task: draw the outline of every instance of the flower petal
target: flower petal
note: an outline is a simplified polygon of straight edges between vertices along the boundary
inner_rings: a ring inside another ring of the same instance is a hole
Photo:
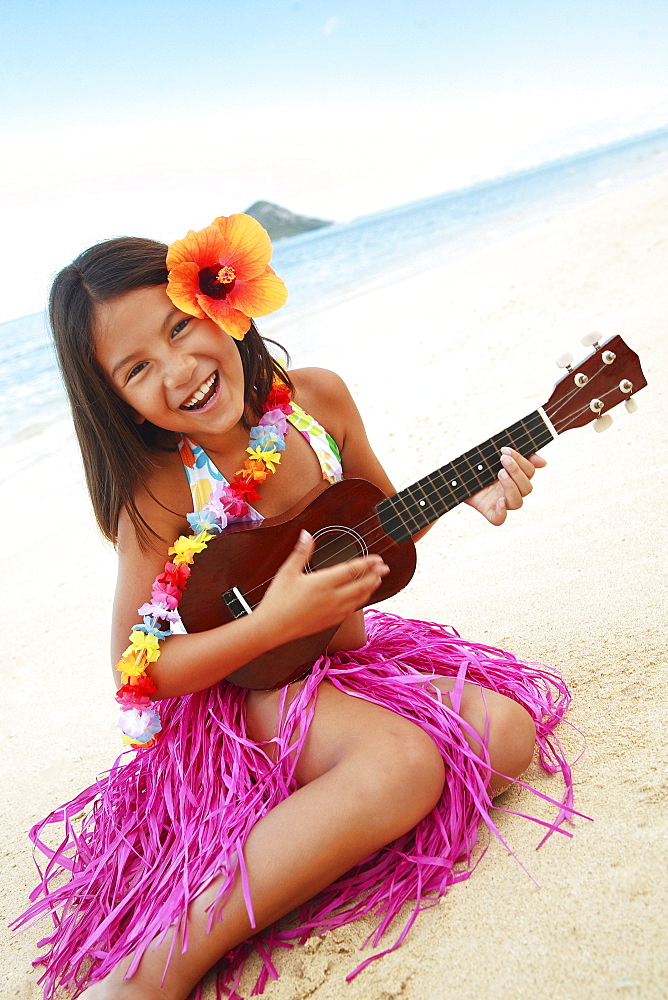
[[[201,294],[197,300],[208,316],[229,335],[238,340],[242,340],[250,328],[251,321],[248,316],[232,307],[227,300],[215,300]]]
[[[191,262],[197,265],[198,270],[207,266],[215,265],[225,251],[226,247],[219,227],[215,223],[199,231],[190,230],[184,239],[174,241],[168,248],[166,263],[167,269],[171,270],[181,264]]]
[[[248,316],[264,316],[280,308],[287,301],[288,291],[282,280],[274,274],[265,273],[248,281],[237,281],[233,289],[228,293],[227,300],[233,307],[240,310]]]
[[[167,294],[175,306],[183,312],[201,319],[205,318],[205,314],[198,304],[197,297],[200,291],[199,286],[199,268],[197,264],[192,262],[183,262],[174,267],[169,273],[168,279]]]
[[[261,224],[250,216],[243,214],[237,214],[226,217],[220,217],[214,220],[211,228],[215,227],[220,235],[221,244],[224,248],[219,258],[221,264],[233,267],[238,280],[245,281],[263,273],[272,256],[271,242],[268,234]]]

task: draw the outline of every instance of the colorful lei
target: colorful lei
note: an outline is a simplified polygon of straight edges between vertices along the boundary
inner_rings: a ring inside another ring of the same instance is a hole
[[[168,551],[172,557],[153,583],[151,600],[138,609],[143,621],[132,628],[130,643],[116,667],[123,679],[115,698],[122,708],[119,723],[124,742],[137,749],[151,746],[161,729],[159,710],[149,697],[158,690],[145,670],[160,657],[160,642],[173,633],[169,626],[180,620],[177,609],[195,557],[215,535],[223,531],[228,521],[241,519],[249,513],[249,504],[259,499],[256,487],[277,470],[288,429],[287,414],[291,413],[289,388],[276,375],[259,424],[251,429],[247,460],[229,485],[216,484],[204,508],[187,516],[193,533],[179,537]],[[169,246],[166,261],[168,273],[167,295],[181,311],[199,318],[209,317],[233,338],[241,340],[250,328],[252,317],[266,315],[284,304],[288,291],[269,265],[272,253],[269,235],[257,221],[244,213],[215,219],[211,225],[198,232],[192,231]]]
[[[290,389],[275,375],[272,388],[263,406],[263,415],[257,425],[251,428],[249,445],[246,451],[250,456],[228,485],[216,484],[206,505],[201,510],[186,515],[193,533],[180,536],[168,550],[172,557],[152,585],[151,600],[137,609],[143,621],[133,627],[129,644],[116,668],[122,675],[122,684],[115,697],[121,708],[119,725],[125,743],[136,749],[150,747],[161,730],[159,710],[149,697],[158,690],[145,670],[160,657],[160,642],[173,633],[169,626],[180,618],[177,609],[190,574],[190,565],[211,539],[223,531],[228,522],[244,518],[249,512],[249,503],[260,499],[255,488],[275,472],[280,460],[289,426],[287,415],[291,413]]]

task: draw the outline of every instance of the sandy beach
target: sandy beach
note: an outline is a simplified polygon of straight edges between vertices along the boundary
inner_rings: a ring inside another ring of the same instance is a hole
[[[563,673],[574,695],[573,708],[559,735],[575,765],[575,807],[594,821],[580,819],[536,853],[541,827],[498,809],[494,818],[516,858],[494,839],[472,877],[420,916],[403,947],[373,964],[348,985],[344,980],[364,956],[357,951],[374,924],[362,920],[276,956],[282,979],[267,986],[265,1000],[500,1000],[609,1000],[614,997],[661,1000],[668,990],[666,854],[666,542],[668,315],[668,174],[608,194],[514,236],[491,234],[488,248],[458,262],[361,295],[288,325],[277,319],[261,328],[295,350],[294,365],[314,364],[340,371],[357,396],[373,445],[399,489],[546,402],[559,374],[553,360],[568,350],[579,360],[588,353],[579,339],[592,330],[621,335],[640,356],[649,387],[638,395],[638,414],[616,408],[612,427],[601,435],[586,427],[563,435],[544,451],[549,465],[536,479],[536,490],[502,528],[492,528],[470,508],[458,508],[440,521],[419,547],[418,571],[410,586],[384,606],[401,613],[451,623],[461,634],[549,664]],[[109,767],[119,749],[107,647],[116,560],[113,551],[97,534],[83,489],[77,482],[51,496],[46,483],[39,522],[11,523],[1,565],[10,642],[4,666],[1,768],[3,795],[0,991],[1,997],[37,1000],[42,995],[31,963],[42,928],[9,937],[5,924],[23,910],[35,879],[26,834],[30,826]],[[526,791],[512,790],[497,801],[501,807],[550,820],[554,808]],[[560,797],[561,785],[533,765],[525,780],[546,795]],[[252,960],[243,979],[242,993],[249,996],[259,964]],[[27,511],[17,493],[12,516]]]

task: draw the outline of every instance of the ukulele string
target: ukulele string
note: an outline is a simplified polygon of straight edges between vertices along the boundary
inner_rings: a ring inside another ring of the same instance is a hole
[[[553,415],[556,419],[550,418],[557,433],[561,433],[573,425],[581,415],[586,414],[592,419],[601,415],[604,411],[606,398],[615,394],[619,391],[618,386],[614,386],[600,394],[599,399],[604,403],[604,407],[599,411],[593,411],[588,403],[586,403],[576,410],[562,419],[556,418],[557,410]]]
[[[378,521],[378,514],[374,513],[362,521],[347,527],[361,535],[368,547],[374,546],[384,538],[388,539],[387,544],[379,548],[374,548],[374,553],[381,555],[397,544]],[[340,539],[332,539],[319,547],[318,554],[320,558],[325,558],[336,553]],[[433,485],[430,490],[422,488],[423,498],[433,505],[433,499],[444,502],[439,487]],[[244,593],[244,597],[253,608],[258,604],[252,605],[250,599],[255,592],[264,588],[273,581],[274,575],[259,583]],[[517,442],[520,447],[533,443],[532,438],[527,431],[522,431],[521,439]],[[445,483],[450,497],[456,500],[456,506],[464,500],[458,500],[455,492],[449,484]],[[491,485],[481,483],[477,476],[473,473],[475,480],[474,485],[481,489],[486,485]],[[376,533],[375,538],[371,532],[365,534],[365,527],[371,523]],[[477,490],[473,488],[465,499],[474,494]],[[467,476],[460,476],[460,479],[465,480]],[[416,527],[416,532],[423,529]],[[468,489],[469,485],[465,483]]]
[[[569,392],[559,401],[552,414],[549,416],[556,429],[556,419],[565,406],[569,405],[574,396],[582,392],[585,386],[581,387],[574,385]],[[603,362],[596,371],[590,376],[586,385],[590,386],[599,375],[604,372],[609,371],[609,366]],[[589,406],[586,406],[576,416]],[[610,392],[615,390],[607,390]]]
[[[572,398],[582,392],[582,387],[574,387],[561,402],[561,403],[555,410],[553,424],[558,433],[561,433],[567,425],[568,421],[559,421],[557,416],[560,409],[564,408]],[[424,496],[428,501],[435,496],[442,501],[438,488],[434,487],[429,494],[423,487],[422,490]],[[371,539],[370,536],[364,536],[366,541],[373,546],[382,536],[387,534],[381,526],[378,525],[380,532],[376,539]],[[516,442],[521,447],[525,444],[529,444],[533,445],[533,440],[527,431],[523,431],[522,436],[525,440]],[[332,546],[334,551],[337,544],[336,540],[330,543],[326,543],[320,548],[319,553],[321,557],[326,554],[328,545]],[[362,530],[369,520],[373,520],[373,514],[371,517],[357,525],[351,526],[353,530],[357,530],[360,534],[364,534]],[[571,415],[571,419],[577,419],[582,413],[586,413],[589,408],[588,404],[584,404],[580,410]],[[607,369],[608,365],[602,364],[596,372],[590,377],[589,381],[592,382],[599,374]],[[472,468],[473,477],[478,481],[477,484],[482,489],[486,484],[481,483]],[[456,494],[448,486],[448,490],[451,496],[456,499]],[[603,394],[603,400],[607,395],[616,390],[612,389]],[[384,550],[375,550],[378,554],[382,554]],[[461,476],[460,479],[465,479],[465,476]],[[556,427],[559,422],[559,428]],[[257,586],[262,586],[265,584],[261,584]],[[458,503],[463,502],[458,500]]]
[[[396,543],[377,521],[378,514],[374,513],[364,520],[349,527],[363,537],[366,546],[373,549],[374,554],[381,555],[392,548]],[[568,419],[560,422],[557,417],[558,410],[563,408],[571,397],[581,392],[581,388],[575,388],[568,395],[550,418],[557,432],[561,433],[568,423]],[[336,553],[340,540],[334,539],[323,544],[318,550],[319,557],[325,559]],[[259,601],[253,605],[250,600],[255,591],[264,589],[272,582],[275,577],[271,576],[265,580],[257,584],[243,595],[252,608],[258,607]],[[443,501],[438,487],[434,486],[430,491],[423,489],[424,498],[431,503],[433,498]],[[573,413],[570,419],[576,419],[591,408],[586,404]],[[523,431],[522,436],[526,441],[518,441],[520,447],[524,444],[532,444],[532,439],[528,432]],[[365,526],[374,521],[372,530],[376,531],[375,538],[372,533],[365,534]],[[603,366],[590,377],[590,382],[608,366]],[[601,395],[603,399],[617,390],[611,389]],[[384,537],[389,541],[383,546],[375,547]],[[457,500],[455,492],[448,486],[448,491],[453,498]],[[464,502],[458,499],[457,504]]]

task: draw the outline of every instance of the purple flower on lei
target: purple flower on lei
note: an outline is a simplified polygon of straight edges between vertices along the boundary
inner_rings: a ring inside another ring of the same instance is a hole
[[[150,617],[154,619],[160,619],[172,622],[176,622],[180,620],[179,611],[171,610],[165,604],[154,601],[142,605],[137,612],[145,618]]]
[[[141,709],[131,708],[133,709],[123,709],[118,722],[118,726],[124,734],[140,743],[146,743],[162,729],[158,712],[155,708]]]
[[[228,484],[218,481],[213,488],[208,503],[206,507],[217,512],[223,526],[226,525],[228,517],[240,517],[245,516],[248,511],[248,505],[233,492]]]
[[[280,409],[276,408],[263,414],[259,422],[259,426],[264,427],[273,426],[279,435],[284,436],[287,432],[289,426],[286,414]]]
[[[209,502],[201,509],[200,514],[204,511],[209,512],[219,526],[218,530],[222,532],[227,525],[228,519],[228,513],[223,505],[224,497],[217,501],[210,498]]]

